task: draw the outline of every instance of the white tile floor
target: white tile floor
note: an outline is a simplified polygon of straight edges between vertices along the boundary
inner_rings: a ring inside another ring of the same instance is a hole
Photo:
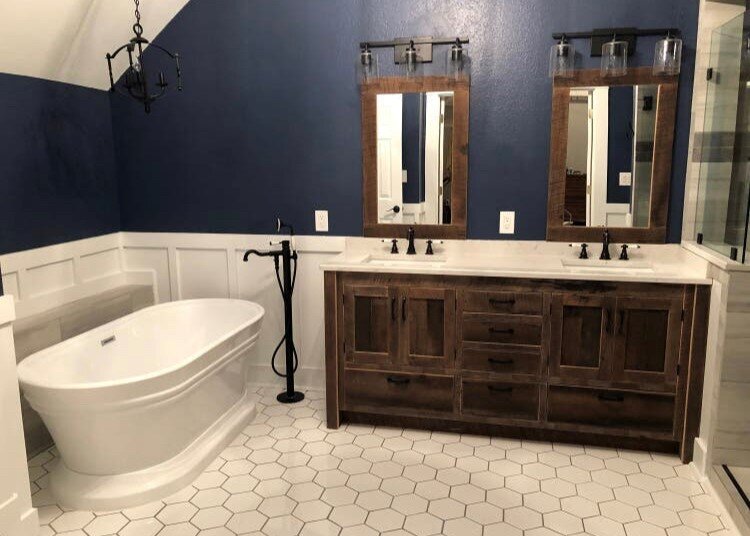
[[[634,536],[732,536],[714,501],[675,456],[567,445],[401,429],[350,425],[333,432],[325,428],[323,392],[308,391],[305,402],[287,407],[276,403],[275,390],[257,389],[259,415],[190,487],[160,501],[119,512],[98,513],[61,510],[46,491],[47,471],[56,462],[54,449],[30,461],[34,504],[39,507],[43,528],[40,536],[63,534],[70,536],[180,536],[285,535],[394,536],[556,536],[561,535]]]

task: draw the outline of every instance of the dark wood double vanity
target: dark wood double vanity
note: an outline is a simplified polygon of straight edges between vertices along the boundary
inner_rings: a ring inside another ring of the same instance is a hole
[[[329,272],[325,274],[328,427],[337,428],[342,421],[414,427],[679,452],[684,461],[691,459],[693,440],[698,431],[705,352],[709,286],[507,279],[471,277]]]

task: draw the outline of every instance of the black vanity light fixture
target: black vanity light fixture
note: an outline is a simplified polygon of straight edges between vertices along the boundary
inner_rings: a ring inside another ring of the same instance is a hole
[[[110,91],[117,91],[122,94],[129,96],[142,103],[146,113],[150,113],[152,103],[166,94],[169,84],[163,72],[159,70],[158,79],[153,83],[157,90],[153,91],[143,57],[143,48],[147,45],[163,54],[174,63],[176,74],[176,86],[178,91],[182,90],[181,70],[178,53],[173,53],[158,45],[150,42],[142,36],[143,28],[140,22],[141,16],[139,8],[140,0],[134,0],[135,6],[135,17],[136,21],[133,27],[134,37],[127,43],[119,47],[112,53],[107,53],[107,59],[111,86]],[[122,82],[115,82],[112,67],[112,61],[123,51],[127,51],[129,65],[124,74]]]
[[[360,51],[357,62],[357,76],[360,84],[379,77],[378,58],[372,49],[385,48],[394,48],[394,63],[399,66],[401,76],[416,77],[423,75],[423,64],[433,62],[433,45],[450,45],[446,55],[445,75],[452,77],[462,77],[469,76],[470,59],[463,45],[469,44],[468,38],[446,38],[417,37],[396,39],[389,41],[365,42],[360,43]]]
[[[679,36],[681,31],[676,28],[648,29],[624,28],[595,29],[590,32],[556,33],[552,36],[557,42],[551,49],[549,71],[550,77],[572,77],[575,67],[575,49],[569,40],[576,39],[590,39],[591,45],[590,57],[601,57],[601,75],[609,77],[624,76],[628,70],[628,57],[635,53],[638,36],[665,36],[656,43],[653,66],[654,75],[676,75],[680,73],[683,43]]]

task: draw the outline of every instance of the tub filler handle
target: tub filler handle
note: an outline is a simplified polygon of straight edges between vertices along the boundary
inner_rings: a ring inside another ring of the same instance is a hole
[[[114,334],[100,341],[101,346],[104,346],[109,344],[113,342],[115,342],[116,338]]]

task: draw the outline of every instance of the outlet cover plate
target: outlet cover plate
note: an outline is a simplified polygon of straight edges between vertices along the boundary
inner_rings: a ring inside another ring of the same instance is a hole
[[[329,232],[328,214],[328,210],[315,210],[315,228],[316,232]]]
[[[500,223],[499,234],[515,234],[515,211],[500,211]]]

